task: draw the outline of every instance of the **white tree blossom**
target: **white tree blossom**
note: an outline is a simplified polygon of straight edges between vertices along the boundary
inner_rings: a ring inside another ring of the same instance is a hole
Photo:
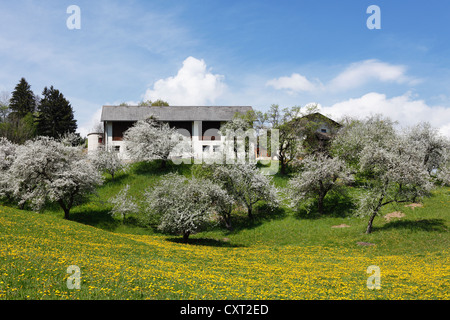
[[[340,154],[356,168],[358,174],[366,180],[367,190],[359,199],[358,214],[363,216],[370,215],[366,233],[372,232],[373,222],[382,206],[392,203],[409,202],[428,194],[432,187],[431,179],[424,161],[425,145],[405,134],[402,134],[395,130],[393,122],[388,119],[384,119],[379,116],[375,116],[363,121],[356,122],[347,127],[335,140],[335,151]]]
[[[216,202],[217,212],[223,221],[225,225],[228,230],[232,230],[231,215],[234,208],[236,204],[236,200],[226,191],[224,196],[221,190],[216,197],[215,195]],[[217,181],[215,177],[215,171],[218,166],[218,163],[207,164],[209,163],[204,163],[192,166],[191,171],[192,175],[198,179],[204,179],[208,180]],[[225,185],[219,181],[218,181],[223,187]]]
[[[121,189],[117,195],[108,201],[114,206],[111,211],[111,215],[120,217],[123,221],[127,215],[138,212],[139,210],[138,206],[134,198],[128,194],[129,189],[129,185],[127,185],[122,189]]]
[[[443,157],[442,162],[437,172],[436,176],[438,183],[444,186],[450,186],[450,146],[448,146],[443,153]]]
[[[318,212],[324,215],[324,201],[325,197],[330,190],[339,186],[347,184],[353,181],[353,178],[346,166],[345,162],[337,157],[333,158],[323,154],[317,153],[318,154],[308,155],[300,161],[301,171],[289,181],[288,187],[288,191],[291,201],[291,206],[296,207],[304,201],[313,198],[317,198],[318,202]]]
[[[11,142],[7,139],[3,137],[0,137],[0,170],[6,170],[9,168],[13,161],[15,156],[15,151],[17,147],[17,145]]]
[[[17,145],[2,137],[0,137],[0,198],[7,196],[10,194],[8,171],[10,167],[14,161],[16,155],[16,151]]]
[[[73,133],[67,132],[60,137],[59,141],[63,144],[67,146],[71,146],[75,147],[80,146],[84,143],[79,133]]]
[[[111,150],[98,150],[89,155],[93,165],[101,172],[110,174],[114,181],[115,174],[123,170],[126,170],[128,166],[126,164],[123,159],[120,158],[119,153]]]
[[[395,123],[391,120],[380,115],[376,115],[363,120],[353,120],[348,121],[347,125],[341,128],[337,136],[333,139],[332,146],[332,153],[338,156],[356,169],[358,168],[360,155],[363,149],[369,144],[376,143],[383,146],[387,138],[397,135],[396,131],[394,127]]]
[[[186,152],[190,152],[190,147],[189,140],[175,129],[170,127],[168,123],[162,123],[157,121],[152,118],[139,121],[125,132],[123,139],[127,147],[126,151],[134,160],[143,161],[162,160],[161,164],[163,168],[170,157],[181,156]]]
[[[64,217],[68,219],[71,208],[85,195],[95,191],[95,187],[102,183],[102,178],[98,172],[83,154],[80,148],[69,146],[48,137],[39,137],[34,140],[30,140],[16,148],[16,156],[8,171],[9,185],[13,196],[21,207],[27,203],[34,209],[39,210],[47,201],[58,203],[64,211]]]
[[[438,181],[443,185],[448,186],[450,186],[450,156],[446,156],[445,161],[441,168],[439,170],[437,176]]]
[[[437,128],[433,128],[428,122],[418,123],[417,125],[407,129],[405,133],[408,140],[416,143],[416,152],[420,153],[420,157],[423,159],[423,163],[430,174],[435,174],[445,168],[448,150],[450,149],[450,142],[447,138],[440,134],[439,130]]]
[[[217,185],[207,179],[187,178],[178,174],[170,173],[163,177],[161,181],[152,188],[146,191],[145,195],[148,208],[148,215],[159,215],[159,229],[165,232],[183,235],[183,240],[187,242],[189,235],[200,231],[209,223],[213,220],[213,216],[225,206],[227,205],[230,200],[226,192]]]
[[[360,200],[359,213],[365,215],[370,214],[370,217],[366,233],[372,232],[373,221],[382,206],[395,202],[397,203],[414,201],[419,197],[426,196],[433,187],[430,176],[427,171],[421,157],[417,155],[414,143],[403,137],[396,138],[391,138],[386,146],[382,147],[375,144],[370,144],[363,149],[361,156],[360,169],[369,173],[372,177],[369,184],[369,192]]]
[[[227,122],[221,126],[219,132],[222,136],[226,135],[227,130],[232,131],[236,131],[240,130],[245,131],[252,128],[252,127],[248,120],[246,120],[242,118],[235,117],[230,121]]]
[[[255,164],[249,163],[242,163],[244,164],[228,165],[221,165],[216,167],[214,171],[214,179],[222,184],[225,189],[235,200],[235,201],[246,206],[249,218],[253,218],[253,206],[260,201],[265,201],[270,207],[277,207],[279,204],[278,191],[271,181],[270,177],[263,175],[256,166]]]

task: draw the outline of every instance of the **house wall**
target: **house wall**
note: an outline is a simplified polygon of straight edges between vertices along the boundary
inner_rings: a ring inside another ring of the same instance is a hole
[[[220,137],[217,131],[220,129],[220,125],[224,122],[205,123],[201,121],[194,121],[193,124],[192,147],[193,155],[194,159],[201,161],[205,157],[207,157],[223,147],[224,137]],[[214,128],[218,126],[219,128]]]
[[[88,141],[88,152],[94,152],[98,150],[103,147],[103,134],[101,133],[91,133],[87,135]]]
[[[317,132],[328,133],[330,134],[332,129],[333,128],[329,125],[325,123],[320,123],[319,128],[318,126]],[[324,130],[326,131],[323,131]]]
[[[203,130],[202,121],[193,121],[191,131],[192,151],[194,159],[202,159],[222,147],[224,141],[224,137],[220,137],[217,132],[218,128],[216,130],[212,130],[211,125],[206,125],[206,130]],[[105,148],[112,151],[119,152],[124,159],[128,159],[130,158],[126,153],[126,146],[124,142],[113,135],[115,122],[107,122],[105,124],[105,135],[104,139],[105,143]],[[213,140],[203,140],[203,134],[206,134],[205,138],[214,136]],[[220,125],[225,122],[215,122],[214,125]],[[170,125],[176,126],[176,122],[171,122]],[[184,121],[182,128],[187,129]]]
[[[338,129],[337,127],[329,123],[325,122],[320,122],[318,127],[317,132],[324,132],[321,130],[326,130],[325,133],[333,135],[337,133]]]
[[[120,140],[114,139],[113,132],[113,128],[114,122],[106,122],[105,125],[105,149],[111,151],[118,152],[126,159],[130,158],[126,156],[125,149],[125,144],[124,142]]]
[[[191,155],[194,160],[194,163],[202,163],[203,159],[211,157],[217,152],[224,151],[226,141],[225,136],[219,136],[217,130],[207,130],[212,128],[211,124],[204,126],[202,121],[193,121],[191,124],[191,129],[189,133],[192,133],[191,138],[191,147],[192,153]],[[130,160],[130,156],[126,154],[126,146],[125,142],[114,138],[114,122],[105,121],[104,126],[105,130],[103,140],[105,149],[117,152],[125,160]],[[262,151],[260,155],[252,151],[250,157],[254,157],[258,159],[264,159],[277,158],[275,157],[269,157]],[[95,142],[93,136],[91,138],[93,142],[89,142],[89,153],[95,149]],[[250,150],[256,150],[256,146],[252,142]],[[181,128],[186,129],[187,124],[185,121]],[[214,136],[214,140],[203,140],[203,138],[210,139],[211,136]],[[222,125],[227,122],[217,122],[216,125]],[[176,122],[170,122],[172,126],[176,127]],[[188,158],[191,156],[187,154],[182,158]]]

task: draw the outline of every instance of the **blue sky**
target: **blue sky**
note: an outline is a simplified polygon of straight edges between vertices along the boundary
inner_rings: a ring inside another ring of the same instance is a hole
[[[84,136],[95,125],[102,105],[163,99],[174,105],[249,105],[264,112],[272,103],[286,107],[318,103],[324,113],[336,119],[346,114],[361,117],[381,112],[406,126],[421,121],[428,121],[450,137],[450,2],[442,0],[414,1],[345,0],[291,1],[160,0],[146,1],[0,1],[0,20],[3,26],[0,31],[0,91],[11,92],[21,77],[25,77],[36,94],[40,94],[45,86],[52,85],[63,93],[73,106],[80,131]],[[377,5],[381,10],[381,29],[369,30],[365,22],[372,15],[365,12],[370,5]],[[65,12],[71,4],[80,7],[81,29],[68,30],[66,22],[71,15]]]

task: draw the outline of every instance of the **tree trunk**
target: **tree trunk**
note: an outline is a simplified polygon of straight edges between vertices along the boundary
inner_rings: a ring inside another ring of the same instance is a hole
[[[188,242],[188,240],[190,233],[189,231],[185,231],[187,232],[183,232],[183,242],[186,243]]]
[[[59,202],[61,208],[63,209],[64,213],[64,219],[69,220],[70,208],[69,209],[62,200],[58,201],[58,204]]]
[[[225,214],[223,218],[225,223],[225,225],[227,229],[227,230],[232,231],[233,229],[231,222],[231,216],[228,212],[227,214]]]
[[[285,157],[284,157],[282,152],[280,152],[279,155],[280,172],[283,175],[287,174],[286,173],[286,166]]]
[[[370,234],[372,231],[373,225],[373,221],[378,212],[378,209],[375,209],[377,210],[373,212],[369,220],[369,222],[365,233],[368,234]]]
[[[252,207],[250,204],[248,207],[248,217],[252,220],[253,220]]]
[[[281,166],[280,169],[280,173],[283,175],[287,174],[286,173],[286,166],[284,162],[280,162]]]
[[[372,231],[373,225],[373,221],[382,205],[382,202],[384,198],[384,193],[381,198],[380,197],[379,202],[377,206],[374,210],[369,220],[367,228],[365,233],[368,234],[370,234]]]
[[[319,214],[323,215],[324,213],[324,195],[320,194],[318,200],[318,210]]]
[[[372,231],[373,221],[381,207],[388,203],[382,203],[385,196],[386,190],[386,186],[385,188],[382,192],[380,196],[379,201],[371,216],[365,233],[369,235]],[[385,182],[385,186],[387,185],[387,182]]]
[[[327,191],[324,186],[322,181],[320,179],[319,182],[319,187],[318,204],[318,211],[320,215],[323,215],[324,213],[324,199],[327,192]]]
[[[228,231],[233,231],[233,227],[232,226],[231,221],[225,221],[225,225]]]

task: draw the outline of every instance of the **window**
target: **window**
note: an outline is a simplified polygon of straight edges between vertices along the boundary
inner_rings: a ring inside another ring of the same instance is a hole
[[[221,138],[218,132],[220,128],[221,124],[219,121],[203,121],[201,125],[202,125],[202,140],[210,140],[212,141],[217,140],[221,140]]]
[[[322,128],[321,131],[323,133],[327,133],[327,129]]]
[[[210,146],[208,145],[204,145],[203,148],[203,152],[209,152],[210,148]]]
[[[215,152],[219,152],[220,150],[220,146],[216,145],[214,147],[213,145],[213,150],[214,154]]]
[[[114,146],[114,152],[120,153],[120,146]]]
[[[112,123],[113,135],[113,141],[122,141],[124,132],[134,125],[134,122],[128,122],[114,122]]]
[[[189,138],[191,138],[192,134],[192,128],[193,124],[192,121],[170,121],[168,123],[171,128],[180,129],[182,129],[177,132]]]

